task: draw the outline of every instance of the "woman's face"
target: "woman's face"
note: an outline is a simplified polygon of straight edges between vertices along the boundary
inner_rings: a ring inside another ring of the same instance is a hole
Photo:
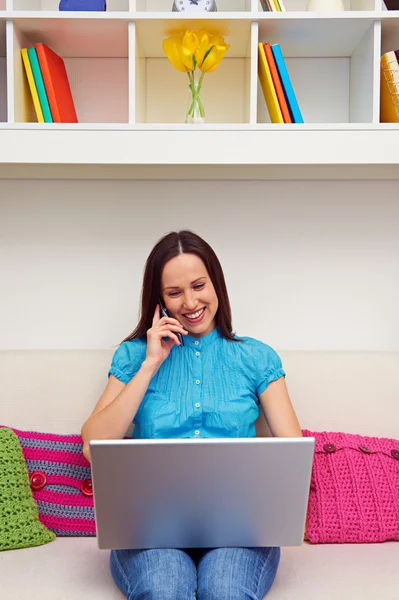
[[[162,273],[161,282],[162,295],[166,308],[172,317],[180,321],[184,328],[194,337],[201,337],[211,332],[215,327],[215,316],[218,309],[218,299],[214,287],[203,262],[198,256],[188,253],[184,253],[168,261],[165,265]]]

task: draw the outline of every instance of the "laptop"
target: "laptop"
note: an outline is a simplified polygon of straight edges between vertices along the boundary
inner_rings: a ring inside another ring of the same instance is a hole
[[[90,440],[93,493],[98,549],[110,549],[193,548],[299,546],[303,541],[315,444],[315,438],[254,438],[150,439]]]

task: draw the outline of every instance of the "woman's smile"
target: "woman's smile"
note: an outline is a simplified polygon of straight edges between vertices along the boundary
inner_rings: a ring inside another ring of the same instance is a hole
[[[183,314],[183,318],[189,322],[190,323],[198,323],[202,321],[203,320],[206,308],[204,307],[201,309],[193,313],[187,314]]]

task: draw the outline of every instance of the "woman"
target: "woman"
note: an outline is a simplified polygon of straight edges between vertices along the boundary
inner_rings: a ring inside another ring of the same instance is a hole
[[[302,437],[301,429],[288,395],[280,358],[270,346],[250,337],[238,338],[232,331],[231,309],[222,269],[214,250],[201,238],[189,230],[166,234],[155,246],[146,261],[141,300],[141,318],[135,331],[123,341],[113,356],[107,385],[93,412],[83,426],[84,454],[90,460],[88,443],[90,439],[122,439],[133,421],[133,438],[149,438],[254,437],[260,403],[273,436]],[[280,547],[247,548],[112,550],[110,557],[111,572],[116,583],[129,600],[249,600],[262,599],[272,585],[280,560]],[[263,312],[256,296],[251,296],[251,309]],[[161,301],[170,316],[161,316]]]

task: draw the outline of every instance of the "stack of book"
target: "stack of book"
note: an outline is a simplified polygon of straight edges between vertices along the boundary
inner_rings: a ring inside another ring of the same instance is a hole
[[[260,0],[260,1],[263,11],[270,12],[285,12],[286,10],[283,4],[282,0]]]
[[[34,48],[21,48],[22,58],[38,122],[53,123],[51,122],[65,123],[78,122],[77,116],[66,70],[63,59],[45,44],[37,43]]]
[[[270,117],[272,123],[304,123],[303,119],[291,82],[279,44],[258,43],[258,75]]]
[[[380,62],[380,122],[399,122],[399,50],[389,51],[382,56]]]

